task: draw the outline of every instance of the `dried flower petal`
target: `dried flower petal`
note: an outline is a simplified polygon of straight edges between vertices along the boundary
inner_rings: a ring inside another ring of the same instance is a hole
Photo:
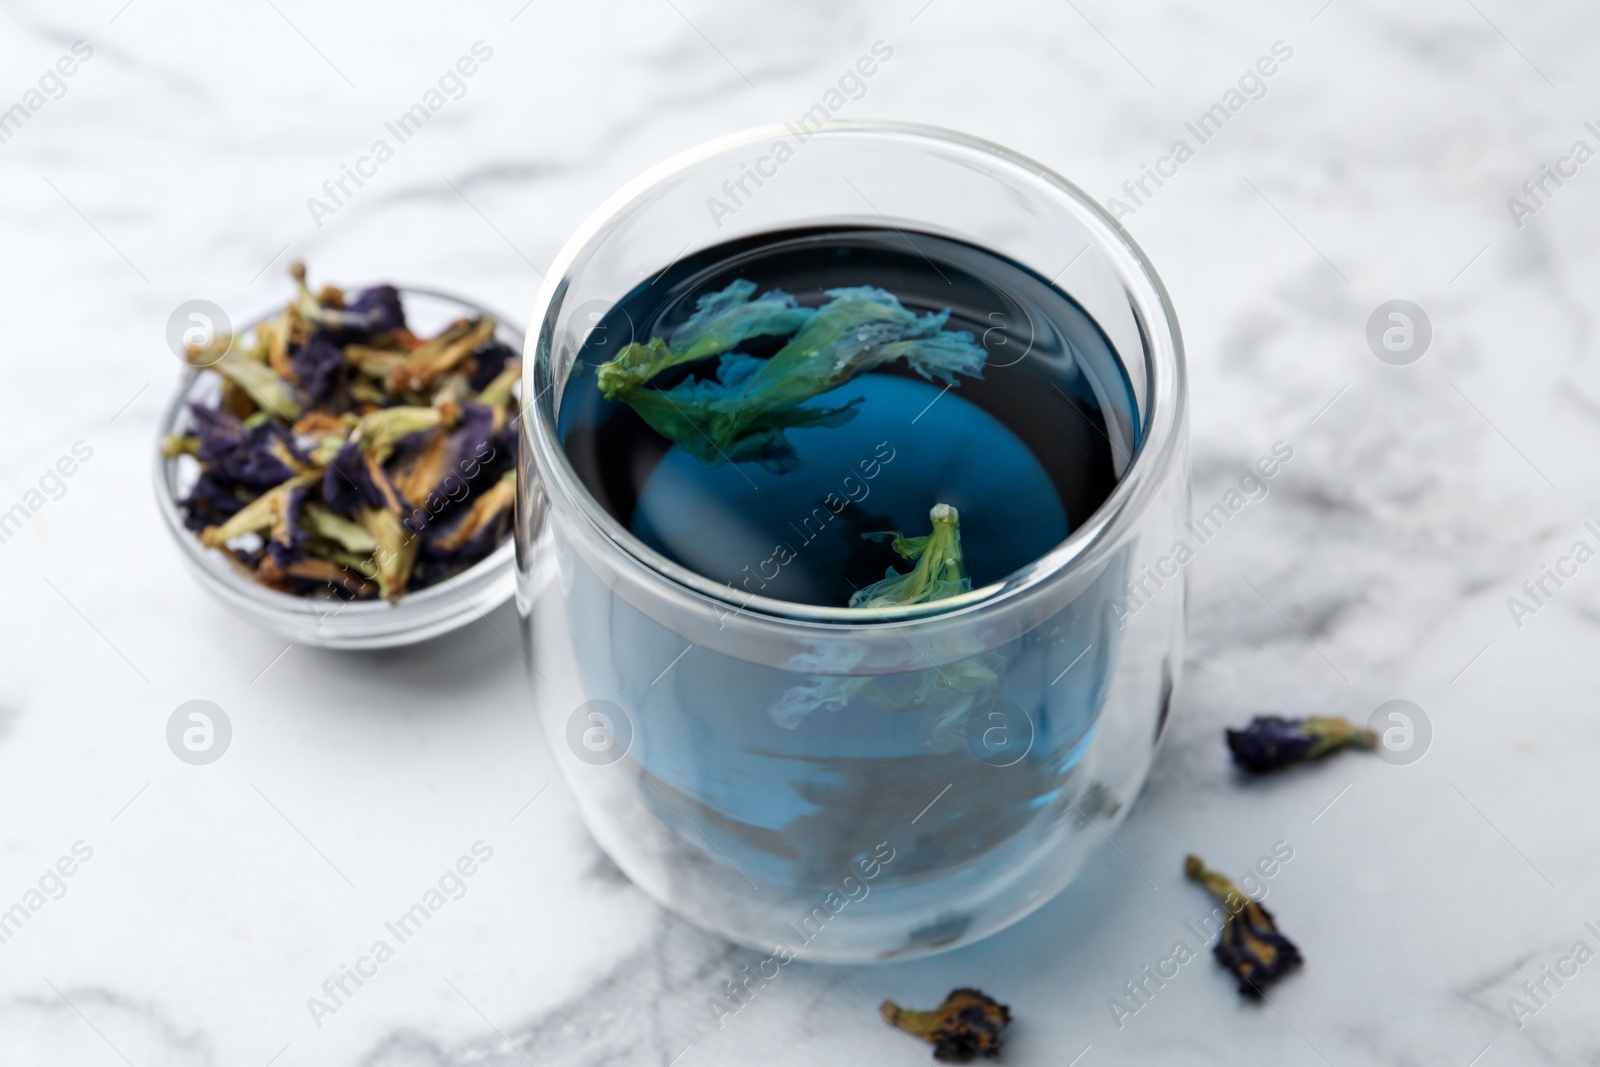
[[[389,388],[397,392],[415,391],[427,388],[437,376],[456,366],[474,353],[493,337],[498,323],[492,318],[486,316],[474,323],[459,322],[441,335],[410,353],[401,364],[391,370],[388,379]]]
[[[1273,917],[1263,906],[1242,892],[1227,877],[1206,868],[1198,857],[1191,855],[1185,859],[1185,875],[1222,899],[1229,914],[1224,922],[1219,940],[1213,951],[1218,961],[1238,979],[1240,995],[1260,999],[1263,987],[1304,961],[1297,947],[1277,930]]]
[[[327,333],[319,331],[306,342],[291,351],[289,358],[296,380],[313,405],[326,404],[332,397],[341,380],[341,375],[346,363],[344,352]]]
[[[361,327],[370,334],[384,334],[397,332],[406,328],[406,318],[398,291],[391,285],[380,285],[365,291],[349,305],[345,317],[347,324],[352,320],[360,320]]]
[[[452,430],[434,429],[420,444],[403,455],[397,455],[392,466],[392,483],[413,510],[421,509],[428,516],[441,509],[428,506],[435,501],[459,497],[469,479],[465,473],[472,469],[474,460],[490,453],[495,430],[494,412],[490,408],[469,403],[460,407],[460,415]],[[415,531],[420,531],[421,525],[410,523]]]
[[[356,428],[353,439],[359,443],[364,452],[378,463],[383,463],[389,458],[396,444],[406,437],[454,424],[459,414],[459,407],[449,403],[435,407],[397,406],[370,413],[362,418]]]
[[[480,392],[503,373],[507,366],[517,361],[516,353],[511,347],[492,337],[473,354],[474,367],[469,383],[473,390]]]
[[[886,1022],[934,1044],[934,1059],[951,1062],[968,1062],[976,1058],[998,1058],[1004,1044],[1003,1032],[1012,1019],[1009,1008],[975,989],[959,988],[952,991],[938,1008],[928,1011],[916,1011],[902,1008],[892,1001],[885,1001],[879,1008]]]
[[[301,512],[301,524],[311,534],[335,542],[350,552],[359,555],[370,555],[377,550],[376,539],[360,524],[341,517],[316,504],[307,504]]]
[[[242,496],[237,483],[231,482],[209,470],[202,470],[188,494],[179,502],[184,512],[184,522],[187,529],[197,531],[224,523],[250,502],[248,497]]]
[[[200,541],[208,547],[220,547],[230,541],[249,533],[259,533],[269,530],[280,521],[280,509],[293,491],[321,478],[320,472],[295,476],[258,497],[243,507],[222,525],[208,527],[201,531]]]
[[[505,416],[513,398],[513,391],[521,376],[521,362],[513,360],[505,365],[499,373],[482,388],[477,399],[478,403],[496,410],[498,421]]]
[[[377,547],[374,557],[380,596],[392,602],[397,601],[407,588],[412,567],[420,544],[418,538],[405,529],[397,515],[387,509],[369,507],[361,509],[357,520],[374,537]]]
[[[299,418],[302,408],[289,385],[266,365],[252,360],[236,351],[227,354],[214,365],[215,369],[246,393],[258,408],[292,422]]]
[[[1287,718],[1275,716],[1257,716],[1242,730],[1226,729],[1226,741],[1236,764],[1250,772],[1260,774],[1282,769],[1296,763],[1317,759],[1343,747],[1373,748],[1377,737],[1370,731],[1356,727],[1343,718],[1331,717]]]

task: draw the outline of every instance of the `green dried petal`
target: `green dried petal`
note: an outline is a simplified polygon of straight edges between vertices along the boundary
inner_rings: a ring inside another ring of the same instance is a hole
[[[792,296],[775,291],[747,304],[755,285],[741,280],[703,299],[698,314],[676,333],[670,345],[660,339],[630,345],[596,372],[603,395],[629,403],[656,430],[710,465],[756,459],[782,471],[794,455],[783,434],[784,429],[808,425],[836,425],[848,419],[846,406],[813,413],[799,406],[891,361],[903,359],[920,375],[954,384],[956,374],[980,375],[986,354],[969,333],[944,330],[950,312],[917,316],[885,290],[868,287],[829,290],[830,302],[815,312],[793,306]],[[668,367],[722,353],[716,381],[690,379],[665,392],[647,389],[644,385]],[[747,336],[786,334],[798,330],[777,354],[764,362],[730,350]]]
[[[190,435],[167,434],[163,439],[161,448],[163,456],[170,459],[180,455],[197,455],[200,447],[200,441],[198,437]]]
[[[355,431],[355,438],[365,454],[380,464],[387,460],[395,445],[406,436],[453,424],[457,410],[451,404],[437,407],[401,406],[383,409],[362,417]]]
[[[1303,727],[1306,732],[1319,738],[1318,744],[1306,758],[1313,759],[1342,747],[1350,747],[1371,749],[1375,747],[1377,740],[1375,732],[1354,725],[1342,717],[1324,717],[1315,716],[1306,718]]]
[[[959,528],[959,514],[954,507],[940,503],[929,512],[934,532],[924,537],[907,538],[898,531],[864,536],[878,538],[893,536],[893,549],[904,558],[918,561],[910,572],[900,573],[890,569],[885,578],[859,591],[850,598],[849,606],[853,608],[877,608],[927,603],[971,591],[971,583],[965,574]]]
[[[291,423],[297,421],[301,415],[301,407],[288,384],[263,363],[255,362],[237,352],[230,352],[214,365],[215,369],[245,392],[261,411],[276,415]]]
[[[388,509],[367,507],[361,509],[359,515],[360,523],[372,537],[377,547],[374,556],[377,582],[380,596],[392,602],[398,601],[405,591],[420,543],[418,538],[405,529],[398,515]]]
[[[485,316],[474,323],[460,321],[407,355],[402,363],[387,374],[388,387],[397,392],[416,391],[428,388],[436,377],[451,369],[475,352],[494,336],[498,323],[491,317]]]
[[[670,346],[660,338],[628,344],[618,355],[597,369],[597,380],[606,398],[616,398],[624,389],[645,384],[670,367],[730,352],[745,339],[762,336],[787,336],[801,329],[816,312],[797,306],[792,296],[780,290],[772,290],[751,301],[757,285],[741,278],[722,290],[699,298],[695,313],[674,332]]]
[[[379,349],[361,345],[349,345],[344,348],[345,360],[363,373],[380,380],[387,380],[390,374],[406,362],[406,353],[399,351]]]
[[[336,543],[355,554],[369,556],[377,550],[377,540],[360,524],[334,514],[318,504],[307,503],[302,510],[300,522],[307,532]]]

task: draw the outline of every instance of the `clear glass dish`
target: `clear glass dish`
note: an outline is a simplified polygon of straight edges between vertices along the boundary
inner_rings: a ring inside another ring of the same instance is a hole
[[[485,615],[511,598],[515,592],[514,543],[510,536],[483,560],[451,579],[409,594],[394,604],[382,601],[347,602],[282,593],[262,586],[237,570],[220,551],[203,546],[194,532],[185,528],[179,503],[199,472],[192,456],[165,457],[160,444],[168,434],[183,434],[190,426],[189,402],[215,403],[220,393],[220,375],[191,368],[161,416],[155,447],[154,480],[158,506],[186,564],[206,589],[241,616],[295,643],[337,649],[371,649],[408,645],[446,633]],[[500,315],[460,298],[429,290],[399,287],[409,325],[420,335],[428,336],[458,318],[491,314],[499,324],[496,337],[517,350],[523,348],[524,336]]]
[[[1041,165],[989,142],[932,127],[852,120],[800,136],[788,127],[761,128],[716,140],[655,167],[607,200],[561,250],[538,297],[525,367],[518,523],[518,600],[535,674],[535,706],[589,829],[622,870],[663,904],[699,925],[764,952],[837,962],[903,958],[965,945],[1015,922],[1061,891],[1129,809],[1150,768],[1183,658],[1186,579],[1173,554],[1189,510],[1186,386],[1181,335],[1167,294],[1144,254],[1093,198]],[[1096,319],[1132,382],[1135,406],[1117,486],[1097,511],[1051,551],[992,587],[897,613],[793,604],[735,592],[654,552],[602,508],[579,480],[556,433],[563,394],[585,335],[606,309],[684,254],[737,238],[806,226],[885,225],[951,237],[994,250],[1059,285]],[[854,694],[796,724],[773,712],[795,692]],[[729,212],[728,188],[747,192]]]

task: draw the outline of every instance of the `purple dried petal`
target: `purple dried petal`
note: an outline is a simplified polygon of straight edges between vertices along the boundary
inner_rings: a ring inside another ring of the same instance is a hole
[[[309,397],[313,406],[324,406],[334,394],[341,381],[345,360],[343,352],[338,343],[324,331],[318,331],[303,345],[291,350],[290,361],[302,389]]]
[[[1237,914],[1232,915],[1225,921],[1220,939],[1213,949],[1216,959],[1238,979],[1238,990],[1241,995],[1253,999],[1262,997],[1262,987],[1276,980],[1304,961],[1296,945],[1278,931],[1271,913],[1257,902],[1248,899]]]
[[[483,405],[468,403],[461,406],[461,416],[452,434],[457,465],[455,473],[462,474],[470,480],[476,480],[477,471],[481,469],[484,462],[498,453],[498,436],[495,430],[493,409]]]
[[[477,368],[470,381],[473,391],[481,391],[501,373],[509,361],[515,358],[515,353],[512,348],[498,340],[491,340],[475,353]]]
[[[348,441],[325,471],[322,483],[323,503],[334,513],[347,518],[353,517],[357,508],[367,506],[382,508],[387,506],[388,496],[372,481],[372,472],[358,444]]]
[[[366,331],[372,334],[394,332],[406,328],[406,320],[398,291],[391,285],[380,285],[362,292],[345,310],[350,316],[363,316]]]
[[[410,589],[419,589],[436,583],[471,567],[492,553],[504,537],[509,527],[510,514],[509,510],[455,549],[442,549],[424,540],[411,576]]]
[[[1326,717],[1290,718],[1268,715],[1255,717],[1243,730],[1227,729],[1224,735],[1235,763],[1247,771],[1259,774],[1283,769],[1295,763],[1319,758],[1341,747],[1372,747],[1376,738],[1368,731],[1355,727],[1342,718]]]
[[[198,531],[210,526],[220,526],[245,506],[248,501],[235,492],[232,485],[209,470],[202,470],[190,493],[178,502],[184,511],[184,524],[188,530]]]
[[[242,440],[244,433],[242,421],[221,406],[214,408],[197,403],[190,403],[189,408],[193,422],[193,431],[200,440],[200,448],[196,456],[203,462],[209,464],[230,453]]]
[[[1218,942],[1213,949],[1215,957],[1238,981],[1240,995],[1253,999],[1262,998],[1262,988],[1304,961],[1298,948],[1278,930],[1271,914],[1224,875],[1206,868],[1200,857],[1189,855],[1184,862],[1185,876],[1201,884],[1222,901],[1226,915]]]
[[[235,416],[223,409],[210,409],[198,404],[191,404],[190,408],[200,445],[197,457],[211,475],[221,483],[257,490],[253,495],[282,483],[295,473],[281,456],[286,454],[302,462],[308,458],[297,447],[290,429],[277,421],[267,421],[247,429]],[[283,453],[274,449],[274,443],[279,446]]]
[[[451,526],[454,516],[469,508],[478,488],[496,481],[504,468],[497,451],[498,436],[494,428],[495,412],[487,406],[469,403],[461,405],[459,419],[443,440],[435,436],[420,438],[408,446],[397,449],[388,469],[411,511],[404,523],[411,532],[435,537],[439,529]]]

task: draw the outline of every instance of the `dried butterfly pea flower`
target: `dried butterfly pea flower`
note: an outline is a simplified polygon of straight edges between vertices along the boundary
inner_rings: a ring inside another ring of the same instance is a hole
[[[349,518],[362,506],[387,507],[397,511],[401,508],[396,492],[381,467],[370,459],[354,440],[343,444],[324,472],[322,483],[322,499],[329,509],[339,515]]]
[[[302,512],[307,502],[308,490],[305,485],[296,485],[276,502],[276,515],[267,544],[269,554],[281,566],[287,566],[301,561],[305,558],[303,548],[309,538],[301,523]]]
[[[1331,717],[1288,718],[1275,716],[1257,716],[1242,730],[1226,729],[1226,741],[1236,764],[1248,771],[1259,774],[1282,769],[1296,763],[1317,759],[1343,747],[1373,748],[1377,737],[1370,731],[1354,726],[1343,718]]]
[[[291,422],[299,418],[303,409],[288,383],[265,364],[256,362],[239,352],[230,352],[214,364],[215,369],[245,393],[258,408]]]
[[[460,413],[458,405],[448,402],[435,407],[399,406],[382,409],[363,416],[355,428],[352,438],[370,458],[381,464],[388,460],[396,444],[406,437],[454,424]]]
[[[517,361],[515,352],[510,346],[492,338],[474,354],[476,366],[469,380],[470,387],[476,391],[482,391],[503,374],[506,369]]]
[[[848,602],[851,608],[874,608],[917,604],[930,602],[971,591],[971,580],[965,575],[959,528],[959,513],[954,507],[940,502],[930,510],[933,532],[926,536],[909,538],[897,531],[862,535],[871,539],[893,538],[893,550],[906,559],[916,561],[916,566],[909,572],[901,573],[890,568],[885,578],[856,592]]]
[[[251,533],[260,533],[271,529],[282,521],[281,513],[292,492],[319,479],[322,472],[310,472],[296,475],[247,504],[220,526],[209,526],[201,531],[200,541],[208,547],[221,547],[230,541]]]
[[[347,305],[342,290],[334,286],[325,286],[319,293],[313,294],[306,283],[306,270],[303,262],[290,264],[290,274],[296,284],[296,292],[287,312],[306,323],[340,332],[342,340],[349,342],[380,334],[396,332],[405,328],[405,316],[398,293],[392,286],[382,285],[366,290],[354,301]]]
[[[902,1008],[893,1001],[884,1001],[879,1010],[886,1022],[934,1044],[934,1059],[950,1062],[968,1062],[976,1058],[997,1058],[1004,1045],[1003,1032],[1012,1020],[1009,1008],[975,989],[959,988],[952,991],[938,1008],[928,1011],[917,1011]]]
[[[309,457],[300,451],[291,431],[281,423],[269,420],[256,421],[240,420],[229,412],[192,403],[190,409],[198,441],[195,455],[207,469],[232,482],[247,488],[264,489],[278,485],[306,467]]]
[[[515,499],[515,473],[507,470],[494,485],[477,496],[464,516],[452,526],[436,533],[432,529],[424,535],[416,564],[417,579],[424,584],[432,584],[466,569],[489,555],[510,531],[512,511]]]
[[[513,398],[513,390],[521,376],[521,363],[514,361],[505,365],[501,371],[483,387],[478,396],[478,403],[495,410],[497,415],[497,423],[501,423],[507,414]]]
[[[461,319],[444,333],[408,354],[402,362],[389,371],[387,382],[393,392],[413,392],[428,388],[438,376],[455,367],[478,351],[493,337],[497,324],[493,318],[485,317],[474,323]]]
[[[346,364],[344,352],[331,336],[323,332],[317,332],[303,345],[296,346],[288,357],[294,377],[312,405],[321,405],[330,401],[342,380],[342,373]]]
[[[360,320],[362,329],[371,334],[393,333],[406,328],[406,318],[398,291],[391,285],[379,285],[363,292],[346,310],[345,320]]]
[[[435,430],[407,449],[391,465],[392,483],[413,512],[408,524],[417,533],[451,503],[465,496],[483,460],[495,453],[495,413],[491,408],[468,402],[462,406],[455,426],[450,430]]]
[[[184,524],[187,529],[197,532],[206,528],[223,524],[249,503],[251,498],[241,496],[236,484],[222,478],[210,471],[202,470],[188,494],[179,501],[184,513]]]
[[[370,555],[377,550],[377,540],[360,524],[341,517],[316,504],[308,503],[303,509],[300,517],[301,525],[313,536],[335,543],[343,549],[358,556]]]
[[[1263,906],[1245,894],[1227,877],[1206,868],[1198,857],[1191,855],[1185,859],[1185,875],[1221,899],[1229,913],[1223,924],[1219,940],[1213,950],[1218,961],[1238,979],[1239,994],[1251,998],[1261,998],[1263,987],[1304,961],[1297,947],[1277,930],[1273,917]]]
[[[495,524],[509,518],[510,509],[515,499],[515,473],[507,471],[492,488],[478,496],[466,514],[455,526],[432,541],[433,548],[440,551],[458,551],[481,539],[483,534],[496,528]]]
[[[433,338],[419,338],[408,329],[398,292],[386,285],[369,289],[350,300],[333,285],[312,293],[301,264],[294,264],[295,295],[283,312],[258,325],[249,337],[221,337],[188,353],[191,364],[222,376],[221,403],[191,405],[191,429],[162,443],[167,457],[191,456],[201,469],[181,504],[185,525],[264,586],[301,596],[332,592],[343,598],[398,597],[449,576],[489,555],[509,533],[516,442],[514,392],[521,371],[513,350],[495,339],[493,319],[459,320]]]

